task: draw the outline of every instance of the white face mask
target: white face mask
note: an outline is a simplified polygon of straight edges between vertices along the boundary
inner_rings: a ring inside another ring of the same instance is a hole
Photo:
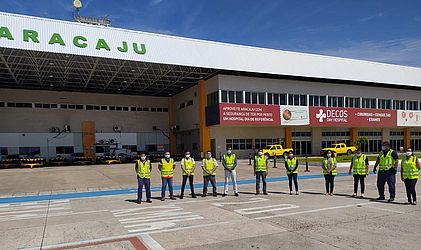
[[[258,155],[261,156],[263,155],[263,152],[258,152]]]
[[[169,154],[165,154],[165,158],[170,158],[170,155]]]
[[[232,152],[233,151],[229,150],[228,149],[227,154],[231,154]]]
[[[190,158],[190,154],[186,154],[186,158]]]
[[[327,154],[327,156],[329,159],[332,155],[331,154]]]
[[[289,154],[289,157],[292,158],[293,158],[293,154]]]
[[[207,154],[207,158],[209,159],[213,156],[211,154]]]
[[[406,153],[407,156],[411,156],[412,154],[413,153],[409,151],[407,152]]]
[[[361,153],[357,153],[356,156],[359,157],[361,156]]]
[[[143,161],[147,160],[145,159],[147,158],[142,156],[141,159]]]
[[[386,149],[385,146],[382,146],[382,150],[384,151]]]

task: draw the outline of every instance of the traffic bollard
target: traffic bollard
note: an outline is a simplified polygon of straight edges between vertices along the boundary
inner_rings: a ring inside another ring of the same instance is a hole
[[[249,165],[252,165],[252,155],[250,152],[249,157]]]
[[[306,167],[305,172],[310,172],[308,164],[308,156],[306,156]]]

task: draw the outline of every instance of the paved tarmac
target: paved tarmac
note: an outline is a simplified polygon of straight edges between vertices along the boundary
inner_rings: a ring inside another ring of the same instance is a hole
[[[421,241],[421,205],[404,205],[406,195],[401,180],[397,185],[397,200],[392,203],[371,201],[377,197],[376,175],[368,175],[365,198],[351,198],[353,178],[347,174],[348,167],[341,167],[335,182],[335,196],[324,196],[324,181],[319,167],[310,166],[311,172],[299,172],[300,195],[290,195],[283,165],[278,164],[278,168],[270,168],[268,183],[269,195],[254,195],[255,184],[251,166],[242,160],[237,168],[238,173],[240,196],[235,198],[231,189],[227,197],[218,196],[193,199],[187,195],[183,199],[159,201],[160,174],[154,169],[152,180],[153,194],[153,203],[137,204],[131,201],[136,198],[136,180],[132,164],[89,166],[54,167],[34,169],[0,169],[0,249],[228,249],[420,249]],[[197,166],[195,180],[195,193],[201,193],[202,176],[201,171]],[[175,194],[179,194],[181,179],[178,164],[175,177]],[[223,171],[217,170],[218,192],[222,193]]]

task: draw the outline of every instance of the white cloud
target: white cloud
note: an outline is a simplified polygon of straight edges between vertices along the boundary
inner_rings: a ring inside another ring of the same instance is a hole
[[[155,6],[161,3],[162,2],[164,1],[162,0],[153,0],[151,1],[150,1],[149,5],[151,6]]]
[[[383,17],[384,14],[380,12],[380,13],[375,14],[370,16],[364,17],[359,19],[359,21],[364,22],[370,21],[370,20]]]

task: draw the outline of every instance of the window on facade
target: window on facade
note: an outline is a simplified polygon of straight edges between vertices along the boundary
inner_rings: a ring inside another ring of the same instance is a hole
[[[265,93],[259,92],[258,95],[258,100],[259,98],[258,103],[261,104],[265,104],[265,98],[266,100],[265,95]]]
[[[288,105],[299,106],[307,106],[307,95],[291,94],[289,94],[288,97]]]
[[[93,110],[93,106],[91,105],[86,105],[86,110]]]
[[[186,105],[186,106],[190,106],[193,105],[193,100],[189,100]]]
[[[358,136],[363,137],[380,137],[382,136],[382,132],[380,131],[359,131],[358,134]]]
[[[107,110],[107,106],[100,106],[100,110]]]
[[[251,102],[251,92],[245,92],[245,103],[250,104]]]
[[[342,97],[332,96],[328,96],[328,107],[344,107],[344,98]]]
[[[16,103],[16,108],[32,108],[32,103]]]
[[[226,139],[226,148],[230,147],[234,150],[251,150],[252,148],[252,139]]]
[[[76,105],[76,109],[79,110],[83,110],[84,109],[84,105]]]
[[[59,146],[61,147],[56,147],[56,154],[73,154],[74,152],[74,147],[72,146]]]
[[[407,101],[406,104],[407,102],[406,109],[409,110],[419,110],[419,105],[418,101]]]
[[[326,106],[326,96],[320,96],[310,95],[309,98],[309,106],[322,106],[322,107]]]
[[[391,104],[391,100],[387,99],[378,99],[378,109],[390,109],[392,108]]]
[[[210,106],[215,105],[219,103],[219,95],[218,91],[214,92],[213,92],[207,95],[207,105]]]
[[[228,91],[222,90],[221,93],[221,102],[223,103],[227,103],[228,101]]]
[[[398,110],[405,110],[405,101],[403,100],[393,100],[393,109]]]
[[[40,153],[40,147],[19,147],[19,154],[22,155],[31,155],[31,156],[35,155],[39,155]]]
[[[374,98],[362,98],[362,103],[361,107],[364,108],[368,108],[375,109],[376,107],[376,99]]]
[[[252,104],[257,104],[258,102],[258,93],[254,92],[252,92]]]
[[[279,144],[279,138],[266,138],[262,139],[255,139],[255,149],[262,149],[269,145],[278,144]]]
[[[235,103],[235,91],[228,91],[228,102],[231,103]]]
[[[389,135],[392,136],[404,136],[404,131],[390,131]]]
[[[243,92],[241,91],[236,91],[235,94],[235,102],[238,103],[243,103]]]
[[[0,155],[5,156],[9,155],[8,154],[8,148],[6,147],[0,147]]]
[[[5,107],[5,103],[4,102],[0,102],[0,107]]]
[[[345,107],[354,108],[360,108],[360,98],[358,97],[346,97],[345,100]]]

